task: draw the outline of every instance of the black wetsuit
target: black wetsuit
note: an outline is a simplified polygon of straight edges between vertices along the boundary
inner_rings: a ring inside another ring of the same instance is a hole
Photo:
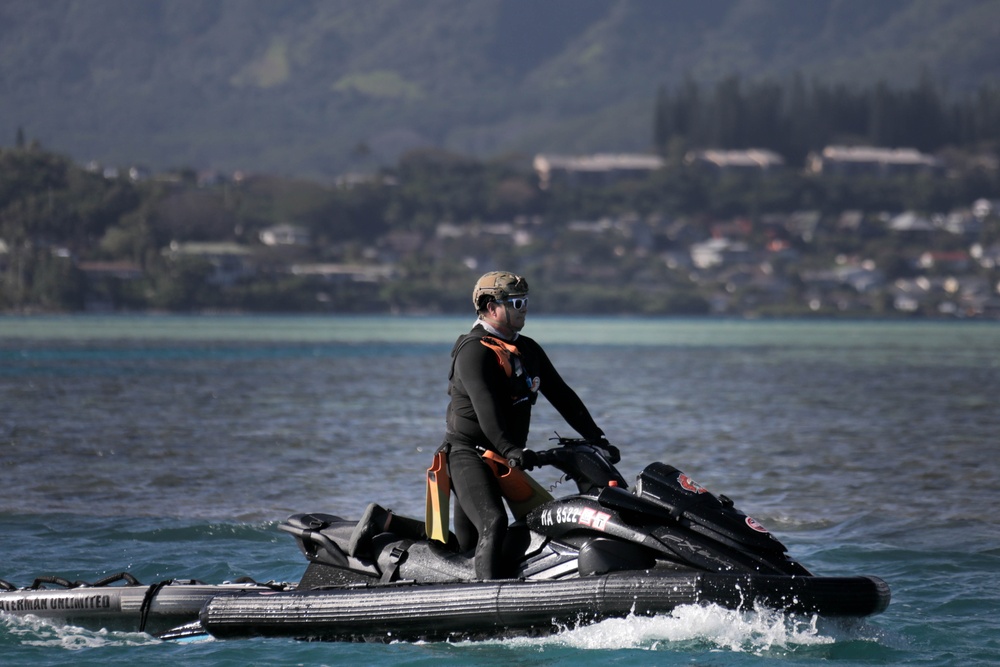
[[[582,401],[560,376],[539,344],[523,335],[510,342],[502,341],[478,324],[470,333],[459,338],[452,352],[452,371],[450,377],[446,440],[452,486],[458,503],[455,509],[455,532],[462,550],[476,549],[475,566],[477,577],[487,579],[508,575],[500,560],[503,542],[507,527],[507,516],[497,480],[482,459],[478,448],[490,449],[506,457],[513,451],[525,447],[530,424],[531,408],[540,392],[579,434],[588,439],[601,437],[603,433],[597,426]],[[505,355],[503,342],[516,348]]]

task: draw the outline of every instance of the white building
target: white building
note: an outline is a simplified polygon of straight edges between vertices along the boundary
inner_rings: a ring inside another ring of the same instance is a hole
[[[623,180],[647,177],[650,173],[665,166],[663,159],[655,155],[639,154],[597,154],[582,156],[549,155],[539,154],[534,159],[534,168],[538,176],[540,187],[544,190],[557,183],[572,186],[604,186]]]
[[[692,151],[685,156],[685,163],[692,165],[696,165],[722,172],[764,172],[783,167],[785,163],[784,159],[775,152],[766,149],[722,150],[710,149],[706,150]]]
[[[913,148],[889,148],[865,146],[828,146],[819,153],[809,154],[807,161],[807,171],[818,174],[887,176],[924,173],[938,174],[943,172],[943,164],[934,156],[922,153]]]
[[[303,227],[286,223],[282,223],[265,229],[260,232],[259,237],[263,244],[269,246],[287,245],[302,246],[310,245],[311,240],[311,236],[308,230]]]

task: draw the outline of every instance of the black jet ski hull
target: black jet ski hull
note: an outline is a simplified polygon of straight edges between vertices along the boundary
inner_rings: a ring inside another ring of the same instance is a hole
[[[664,573],[652,572],[620,573],[558,581],[501,580],[442,584],[392,584],[266,594],[253,593],[215,598],[207,602],[200,615],[202,628],[216,638],[275,637],[338,641],[361,641],[432,640],[546,634],[570,626],[608,618],[668,613],[680,605],[713,604],[742,611],[763,607],[794,613],[861,617],[883,612],[889,603],[889,586],[876,577],[797,577],[777,575],[698,573]]]

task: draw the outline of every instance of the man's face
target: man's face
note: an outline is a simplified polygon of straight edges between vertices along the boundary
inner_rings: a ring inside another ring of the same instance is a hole
[[[509,297],[502,301],[497,302],[504,312],[498,313],[500,321],[505,321],[512,330],[518,332],[524,327],[527,310],[527,296],[517,296],[515,297]]]
[[[488,313],[486,319],[492,325],[507,329],[512,333],[518,332],[524,327],[527,310],[527,296],[515,296],[504,300],[491,302],[488,306]]]

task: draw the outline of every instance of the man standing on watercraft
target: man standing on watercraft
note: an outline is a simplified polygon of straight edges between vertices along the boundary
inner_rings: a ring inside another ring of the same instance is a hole
[[[475,548],[475,570],[477,578],[492,579],[508,574],[501,562],[501,553],[508,522],[500,487],[492,468],[484,460],[484,456],[502,457],[510,467],[531,470],[537,462],[536,453],[526,448],[532,407],[541,392],[572,428],[585,438],[608,451],[615,462],[619,459],[617,449],[611,446],[579,397],[563,380],[539,344],[520,333],[525,324],[528,299],[528,284],[524,278],[509,272],[495,271],[483,275],[474,286],[473,302],[477,312],[477,320],[471,332],[459,338],[452,351],[445,445],[452,488],[457,500],[454,518],[455,534],[463,551]]]

